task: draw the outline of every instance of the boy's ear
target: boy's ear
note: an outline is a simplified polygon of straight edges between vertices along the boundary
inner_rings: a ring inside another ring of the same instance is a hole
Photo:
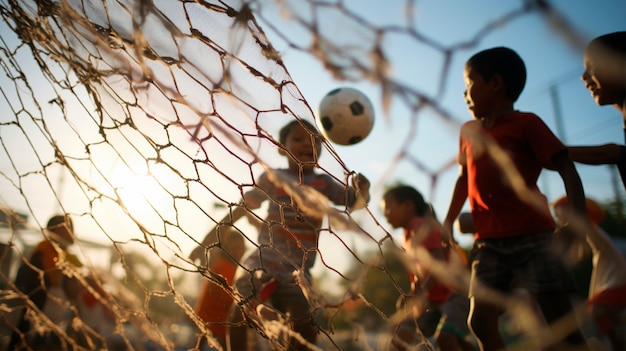
[[[407,207],[409,208],[410,212],[417,212],[415,206],[415,205],[412,200],[406,199],[400,203],[402,206]]]
[[[491,79],[490,81],[492,86],[493,91],[497,93],[504,93],[506,89],[506,86],[501,74],[494,74]]]

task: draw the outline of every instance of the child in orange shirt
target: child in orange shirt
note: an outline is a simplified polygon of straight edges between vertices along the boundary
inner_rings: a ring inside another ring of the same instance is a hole
[[[205,238],[202,244],[195,249],[189,257],[193,260],[205,258],[204,247],[215,245],[208,250],[208,269],[213,273],[222,276],[228,286],[232,286],[238,262],[243,256],[245,252],[245,242],[241,233],[229,226],[216,226]],[[223,348],[226,349],[226,325],[231,307],[234,301],[230,292],[223,286],[209,279],[205,279],[205,283],[195,307],[195,311]]]
[[[69,299],[76,298],[78,291],[75,280],[64,276],[62,272],[57,266],[60,255],[70,245],[74,243],[72,220],[64,215],[56,215],[49,219],[46,228],[48,235],[47,239],[39,243],[33,251],[28,261],[23,263],[18,270],[15,282],[17,289],[22,293],[28,295],[29,300],[35,305],[40,313],[46,311],[46,304],[57,304],[48,298],[54,288],[61,288]],[[32,327],[30,322],[26,317],[26,311],[18,321],[17,328],[13,334],[7,350],[13,350],[21,346],[42,347],[52,350],[62,347],[59,337],[52,333],[38,338],[28,334]],[[43,282],[41,278],[40,273],[43,273]],[[67,255],[69,260],[71,255]]]

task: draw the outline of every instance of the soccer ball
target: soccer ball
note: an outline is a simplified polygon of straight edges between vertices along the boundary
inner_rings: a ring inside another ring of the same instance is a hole
[[[317,121],[323,135],[332,142],[341,145],[352,145],[361,141],[367,137],[373,127],[374,121],[374,112],[373,107],[368,97],[361,92],[352,88],[343,87],[330,91],[321,101],[319,107],[319,117]]]

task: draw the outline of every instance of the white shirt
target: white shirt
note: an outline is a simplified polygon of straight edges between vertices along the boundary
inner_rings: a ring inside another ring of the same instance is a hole
[[[589,298],[602,291],[622,286],[626,286],[626,259],[614,244],[606,232],[599,227],[595,226],[597,232],[587,235],[587,242],[591,248],[593,255],[593,271],[591,276],[589,292]]]

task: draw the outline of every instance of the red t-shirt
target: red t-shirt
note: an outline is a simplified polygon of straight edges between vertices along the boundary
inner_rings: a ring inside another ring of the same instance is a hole
[[[532,113],[514,112],[497,119],[492,127],[484,128],[479,121],[468,121],[461,127],[458,163],[466,168],[468,183],[468,199],[471,207],[477,238],[492,238],[509,237],[551,230],[556,227],[545,196],[541,193],[536,184],[541,171],[556,153],[566,150],[562,142],[556,137],[539,117]],[[527,189],[521,192],[526,197],[526,201],[518,196],[513,189],[513,182],[524,184]],[[507,163],[515,167],[504,167]]]
[[[436,229],[432,229],[422,238],[412,236],[415,235],[420,235],[420,228],[424,223],[425,219],[421,217],[416,217],[411,220],[408,228],[405,228],[404,235],[404,241],[403,246],[406,251],[410,251],[413,244],[414,245],[419,245],[430,251],[440,249],[444,250],[446,261],[449,257],[448,252],[441,244],[442,239],[442,235],[440,231]],[[446,285],[437,280],[435,284],[432,288],[425,292],[427,299],[438,305],[443,304],[449,298],[451,291]],[[414,282],[418,279],[412,274],[410,274],[410,279]],[[415,240],[419,240],[419,242],[414,242]],[[424,279],[427,277],[419,277]]]

